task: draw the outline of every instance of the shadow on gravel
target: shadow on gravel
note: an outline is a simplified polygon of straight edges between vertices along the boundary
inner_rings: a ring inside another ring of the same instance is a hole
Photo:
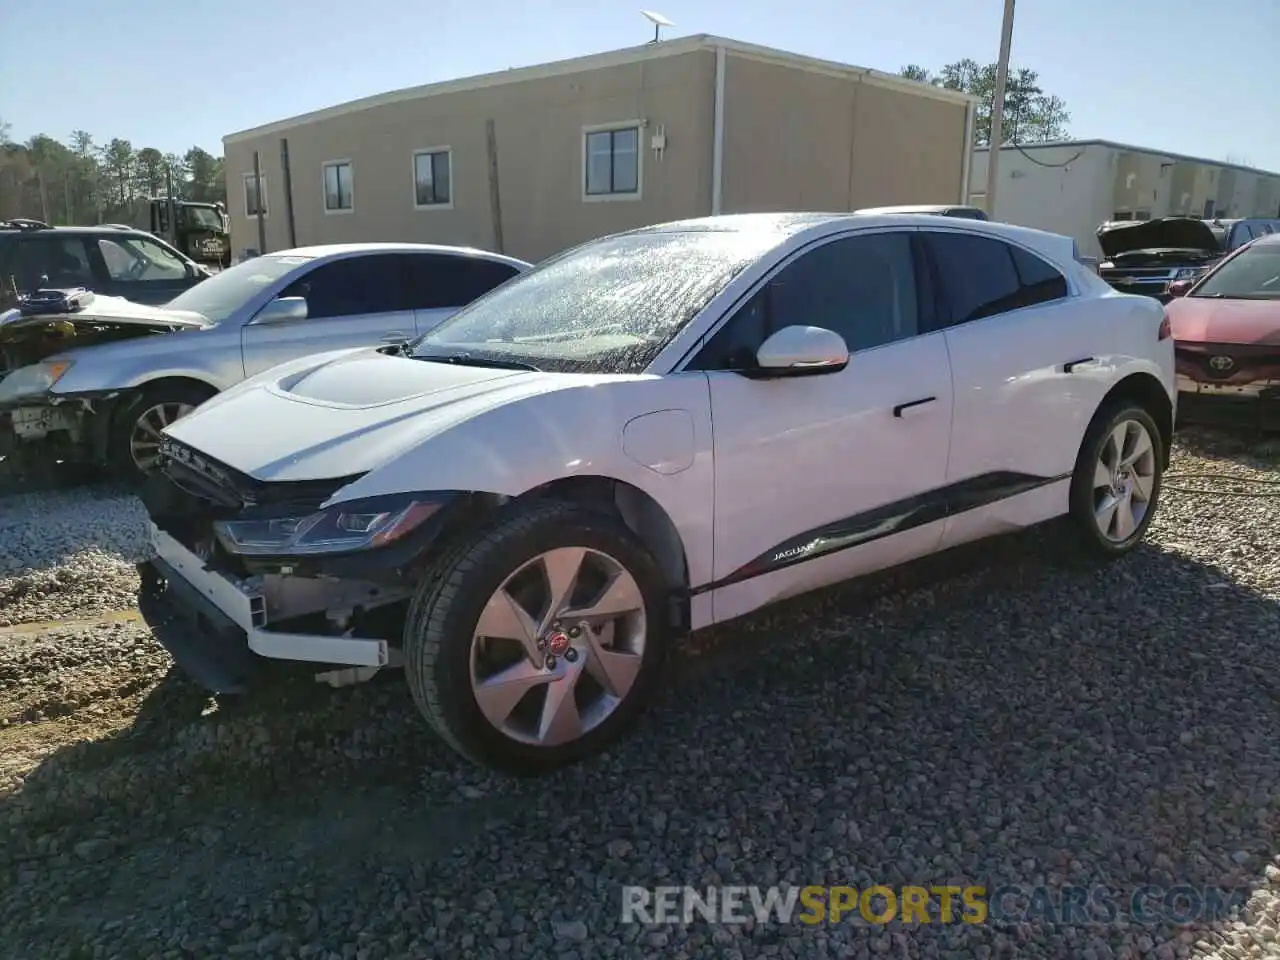
[[[1105,569],[1077,564],[1043,531],[937,557],[893,573],[788,604],[698,639],[676,658],[668,694],[630,739],[599,761],[534,781],[509,781],[463,764],[428,734],[397,677],[340,692],[284,680],[265,698],[208,713],[208,701],[176,674],[156,687],[133,729],[112,740],[67,747],[31,774],[21,794],[0,800],[0,875],[17,881],[0,903],[0,941],[53,957],[104,935],[128,956],[180,947],[187,956],[222,956],[239,942],[272,957],[315,943],[340,955],[359,929],[388,956],[488,955],[494,943],[512,954],[665,955],[680,945],[690,957],[724,944],[725,928],[647,930],[619,923],[621,885],[795,884],[1048,886],[1050,909],[1066,886],[1108,889],[1123,918],[1136,889],[1257,886],[1273,853],[1280,791],[1280,739],[1274,735],[1280,686],[1277,604],[1228,582],[1220,572],[1149,546]],[[827,952],[819,937],[903,956],[1113,956],[1136,935],[1158,944],[1179,932],[1164,923],[1126,932],[1120,923],[1060,924],[1043,907],[1023,926],[808,927],[763,924],[737,933],[756,945],[785,944],[787,956]],[[1214,942],[1214,922],[1181,927],[1184,944]]]
[[[1280,464],[1280,431],[1263,432],[1246,429],[1231,430],[1220,428],[1193,425],[1178,428],[1177,435],[1178,444],[1187,453],[1208,459],[1227,460],[1255,467],[1273,467]]]

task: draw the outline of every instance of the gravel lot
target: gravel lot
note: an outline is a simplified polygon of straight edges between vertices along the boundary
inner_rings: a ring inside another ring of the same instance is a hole
[[[427,735],[398,679],[337,691],[291,680],[251,703],[216,706],[178,676],[132,608],[132,561],[143,548],[140,508],[124,495],[86,490],[0,499],[0,956],[19,958],[331,957],[352,960],[445,956],[650,957],[1280,957],[1280,735],[1280,498],[1167,493],[1147,547],[1104,571],[1069,560],[1057,537],[1040,532],[969,550],[797,603],[698,639],[674,664],[670,691],[634,737],[601,761],[538,781],[507,781],[461,763]],[[1238,920],[1208,925],[840,926],[652,927],[620,924],[621,884],[787,884],[1104,884],[1126,893],[1145,884],[1245,885],[1254,892]],[[1280,480],[1280,448],[1197,434],[1180,444],[1175,470]],[[1212,488],[1259,491],[1219,479]]]

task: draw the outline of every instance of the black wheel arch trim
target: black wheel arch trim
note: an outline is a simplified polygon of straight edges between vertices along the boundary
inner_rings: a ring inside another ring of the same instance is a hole
[[[723,578],[693,588],[690,595],[697,595],[850,549],[1071,478],[1071,472],[1054,476],[1043,476],[1011,471],[993,471],[940,487],[922,494],[889,503],[804,532],[781,542]]]

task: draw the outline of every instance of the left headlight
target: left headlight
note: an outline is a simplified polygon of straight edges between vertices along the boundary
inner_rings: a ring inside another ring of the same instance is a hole
[[[0,401],[11,401],[48,392],[62,378],[72,365],[70,360],[47,361],[20,368],[0,380]]]
[[[1175,281],[1189,280],[1197,278],[1204,272],[1205,268],[1195,268],[1190,267],[1186,268],[1181,268],[1176,271],[1174,278]]]
[[[215,533],[225,549],[234,554],[265,556],[301,556],[358,551],[384,546],[407,535],[438,512],[445,500],[419,494],[370,498],[346,502],[306,515],[253,519],[248,518],[219,521],[214,524]]]

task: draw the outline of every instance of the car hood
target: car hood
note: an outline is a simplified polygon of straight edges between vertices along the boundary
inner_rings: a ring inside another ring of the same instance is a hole
[[[1109,258],[1140,250],[1171,249],[1197,250],[1212,253],[1221,253],[1221,246],[1210,228],[1200,220],[1179,217],[1142,221],[1129,221],[1103,224],[1096,230],[1096,237],[1103,252]]]
[[[1236,300],[1187,297],[1173,300],[1166,307],[1174,340],[1184,343],[1280,344],[1280,301]]]
[[[436,363],[360,349],[307,357],[273,369],[216,397],[166,430],[168,436],[234,469],[262,481],[318,480],[344,477],[373,470],[431,438],[492,408],[543,393],[633,377],[519,371]]]
[[[153,329],[203,329],[212,326],[213,322],[197,313],[141,304],[119,297],[95,296],[90,305],[78,312],[25,315],[16,308],[0,314],[0,330],[8,330],[55,321],[79,325],[94,325],[106,323],[115,325],[136,326]]]

